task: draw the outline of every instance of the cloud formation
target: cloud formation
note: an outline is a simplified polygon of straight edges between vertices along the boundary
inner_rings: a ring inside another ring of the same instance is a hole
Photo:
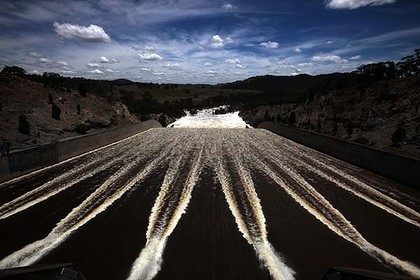
[[[397,0],[327,0],[325,5],[329,8],[334,9],[355,9],[366,6],[379,6],[381,5],[394,3]]]
[[[420,6],[415,4],[415,0],[318,0],[309,5],[296,5],[296,0],[270,0],[241,2],[229,0],[216,1],[196,0],[163,0],[119,1],[111,0],[89,1],[27,1],[3,0],[0,15],[0,39],[0,65],[17,65],[29,71],[34,70],[84,76],[91,78],[124,78],[146,82],[191,83],[216,83],[229,82],[257,75],[289,75],[293,73],[304,73],[313,75],[332,72],[351,71],[362,64],[374,61],[398,60],[403,56],[408,55],[420,39]],[[103,73],[102,77],[98,71],[88,72],[97,69]],[[318,15],[313,17],[314,9]],[[90,44],[84,42],[99,42]],[[388,4],[394,2],[399,5]]]
[[[348,60],[341,57],[337,55],[330,54],[330,55],[313,56],[312,59],[312,61],[319,62],[334,62],[338,64],[343,64],[348,62]]]
[[[108,58],[104,56],[101,56],[99,60],[100,63],[110,63],[108,64],[118,63],[118,60],[113,58]]]
[[[235,59],[227,59],[224,61],[228,64],[239,64],[240,62],[241,61],[237,58]]]
[[[43,57],[41,57],[37,60],[39,60],[39,62],[47,64],[52,63],[52,61]]]
[[[95,70],[88,71],[89,73],[97,75],[101,75],[105,73],[103,72],[102,71],[98,69],[93,69]]]
[[[180,70],[182,68],[180,64],[178,63],[168,63],[164,65],[164,67],[169,69],[176,70]]]
[[[221,7],[226,10],[230,10],[233,9],[234,6],[233,5],[229,3],[226,3]]]
[[[225,43],[223,39],[222,39],[219,34],[218,36],[217,34],[213,36],[212,37],[210,42],[210,46],[213,48],[221,48],[223,47]]]
[[[56,63],[60,66],[64,67],[68,67],[69,65],[67,62],[63,61],[59,61]]]
[[[90,26],[82,26],[75,24],[65,23],[61,24],[56,22],[53,25],[55,33],[61,36],[68,39],[76,39],[81,40],[86,42],[97,43],[108,43],[111,41],[110,36],[106,33],[102,27],[95,25],[91,24]]]
[[[96,63],[91,62],[85,65],[89,68],[99,68],[99,65]]]
[[[279,43],[277,42],[271,41],[267,41],[269,42],[264,42],[260,43],[260,45],[268,49],[277,49],[279,47]]]
[[[141,53],[137,55],[139,56],[138,57],[142,60],[150,61],[154,61],[163,60],[163,57],[155,53]]]
[[[39,58],[43,57],[43,55],[39,53],[35,52],[31,52],[28,54],[32,57]]]

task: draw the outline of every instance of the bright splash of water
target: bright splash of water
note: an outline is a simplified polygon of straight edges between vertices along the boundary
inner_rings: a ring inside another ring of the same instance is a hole
[[[239,111],[231,113],[219,114],[215,114],[216,111],[220,109],[227,109],[227,106],[222,106],[218,107],[213,108],[200,110],[194,115],[187,111],[187,115],[168,125],[168,127],[181,128],[251,128],[239,115]]]

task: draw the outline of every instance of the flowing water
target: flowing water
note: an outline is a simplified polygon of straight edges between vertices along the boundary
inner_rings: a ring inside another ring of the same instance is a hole
[[[346,171],[350,166],[264,130],[232,128],[214,128],[222,126],[245,128],[246,124],[234,113],[223,116],[216,116],[208,112],[201,112],[200,118],[205,118],[202,114],[211,114],[204,123],[206,128],[197,128],[197,123],[188,116],[174,123],[174,128],[152,129],[103,148],[64,162],[0,184],[0,195],[7,194],[8,200],[0,208],[0,224],[10,221],[12,225],[15,220],[39,207],[79,188],[90,179],[98,177],[99,182],[78,204],[71,207],[60,218],[58,213],[54,225],[39,240],[33,240],[5,255],[0,261],[0,268],[9,268],[39,263],[72,237],[102,215],[113,215],[115,209],[141,191],[155,193],[152,206],[148,211],[148,223],[138,242],[147,241],[132,248],[142,248],[131,256],[131,264],[126,264],[125,275],[119,279],[152,279],[159,275],[165,260],[165,250],[169,240],[188,210],[198,185],[202,188],[208,185],[223,193],[224,199],[217,203],[226,203],[236,224],[236,230],[243,236],[243,240],[253,249],[256,258],[272,279],[300,279],[299,272],[294,266],[296,259],[288,259],[288,255],[278,249],[282,244],[272,244],[268,229],[271,221],[266,218],[265,211],[277,211],[273,207],[265,205],[260,196],[260,188],[273,188],[287,195],[294,203],[294,207],[301,208],[318,222],[319,228],[331,232],[344,242],[354,245],[363,254],[384,265],[384,269],[420,278],[419,259],[411,260],[388,251],[365,236],[351,220],[334,205],[340,201],[340,196],[325,196],[319,187],[326,184],[331,186],[331,192],[340,190],[348,193],[354,200],[374,207],[379,215],[386,215],[403,223],[409,230],[420,237],[419,197],[403,194],[404,199],[397,200],[391,194],[396,190],[383,184],[384,178],[371,179],[369,183]],[[30,177],[45,174],[54,174],[50,180],[29,185]],[[213,182],[202,181],[204,172],[213,178]],[[135,223],[136,211],[123,219],[132,219]],[[277,216],[282,217],[290,213],[278,212]],[[154,180],[155,184],[144,184],[148,180]],[[284,223],[284,232],[289,226]],[[283,240],[286,245],[292,240]],[[301,246],[296,243],[296,251]],[[23,187],[28,189],[22,194]]]

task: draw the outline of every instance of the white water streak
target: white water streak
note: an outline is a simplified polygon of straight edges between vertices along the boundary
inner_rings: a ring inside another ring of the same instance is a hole
[[[29,208],[61,192],[86,179],[93,176],[97,173],[107,169],[113,165],[120,158],[115,158],[117,159],[112,160],[73,180],[62,185],[60,185],[64,180],[68,179],[68,177],[76,175],[80,173],[82,174],[86,169],[99,160],[92,162],[92,163],[63,174],[48,182],[35,189],[30,191],[15,199],[5,204],[0,207],[0,220],[5,219],[11,216]],[[47,193],[45,194],[45,190]]]
[[[276,163],[305,191],[305,195],[300,194],[292,187],[279,177],[278,177],[274,171],[256,157],[253,162],[260,168],[281,187],[300,205],[317,219],[338,235],[350,242],[354,244],[367,253],[385,264],[404,272],[413,277],[420,277],[420,268],[410,262],[401,260],[385,251],[368,242],[346,218],[336,209],[302,177],[289,168],[278,162]]]
[[[352,176],[347,176],[336,170],[338,174],[349,180],[356,183],[365,189],[363,190],[369,193],[367,194],[355,189],[341,181],[330,176],[322,171],[302,162],[301,162],[305,167],[305,168],[326,179],[343,189],[350,192],[377,207],[393,215],[398,218],[403,220],[417,227],[420,227],[420,214],[408,207],[389,197],[365,184],[366,183],[361,182]],[[385,204],[377,200],[378,198],[386,202]]]
[[[184,186],[178,203],[174,210],[168,209],[164,209],[165,200],[170,199],[170,186],[173,182],[180,165],[180,159],[177,160],[174,167],[169,169],[166,175],[157,199],[152,209],[146,236],[147,240],[146,246],[142,250],[139,256],[134,262],[127,280],[146,280],[153,279],[160,270],[164,251],[166,244],[168,238],[172,233],[182,216],[185,212],[190,201],[193,189],[197,182],[203,166],[202,161],[202,149],[195,159]],[[156,229],[156,224],[160,224],[164,227]],[[158,221],[158,217],[163,217],[164,221]],[[161,211],[165,211],[162,216]]]
[[[162,232],[165,228],[156,228],[156,224],[159,222],[159,218],[162,213],[163,207],[165,206],[165,202],[170,198],[171,192],[174,186],[173,183],[177,176],[178,176],[179,168],[181,164],[182,157],[178,157],[178,158],[170,162],[168,170],[166,172],[160,191],[152,208],[151,214],[149,218],[149,223],[146,235],[146,239],[151,239],[155,232]],[[163,217],[163,221],[167,219],[167,217]],[[166,214],[170,214],[167,211]]]
[[[252,178],[249,172],[235,155],[234,160],[235,168],[240,176],[243,187],[248,201],[251,206],[252,216],[252,221],[247,221],[243,218],[237,203],[238,203],[232,190],[232,182],[226,171],[226,163],[220,159],[216,161],[216,173],[222,186],[222,189],[229,207],[234,217],[240,231],[244,237],[253,247],[260,261],[268,270],[273,279],[278,280],[289,280],[294,279],[294,271],[286,265],[274,249],[267,239],[267,235],[265,223],[265,217],[263,213],[259,198],[256,192]],[[232,154],[238,154],[238,150]],[[233,147],[229,146],[232,152]]]
[[[154,169],[158,167],[160,162],[167,156],[170,148],[152,161],[139,173],[135,177],[130,179],[124,186],[120,187],[112,194],[107,193],[111,185],[115,184],[116,181],[121,178],[133,167],[139,162],[135,161],[123,167],[110,177],[84,201],[80,205],[76,207],[63,219],[55,227],[45,238],[34,242],[11,254],[0,261],[0,268],[7,268],[19,266],[24,266],[32,264],[47,254],[58,246],[68,238],[71,234],[94,218],[105,210],[121,197],[136,184],[146,178]],[[105,197],[105,201],[98,205],[97,201],[101,201]]]
[[[59,162],[57,163],[31,172],[20,176],[1,183],[0,184],[0,188],[2,188],[8,186],[12,186],[17,183],[23,180],[31,177],[40,173],[44,172],[75,160],[86,156],[91,155],[100,151],[109,151],[109,148],[111,148],[118,144],[126,142],[134,138],[139,136],[141,134],[153,129],[154,128],[147,130],[146,130],[133,135],[129,137],[125,138],[104,146],[98,148],[79,155]]]
[[[264,141],[266,148],[279,157],[286,159],[291,164],[295,164],[297,163],[316,174],[328,180],[343,189],[355,195],[369,203],[417,227],[420,227],[420,214],[414,210],[392,198],[363,182],[351,175],[343,172],[336,168],[326,164],[316,159],[312,156],[307,155],[301,152],[297,149],[287,149],[298,155],[298,157],[294,156],[289,153],[281,154],[275,150],[277,147],[267,141]],[[304,157],[313,162],[318,166],[328,170],[357,185],[362,190],[359,190],[345,183],[341,179],[336,179],[321,170],[320,169],[308,164],[299,158]],[[381,202],[382,199],[385,203]]]

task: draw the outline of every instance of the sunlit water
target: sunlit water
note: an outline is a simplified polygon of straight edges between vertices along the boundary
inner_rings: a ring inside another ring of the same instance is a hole
[[[168,125],[168,127],[181,128],[251,128],[239,115],[239,111],[230,113],[220,114],[215,114],[216,110],[221,109],[225,109],[227,106],[221,106],[219,107],[215,107],[213,108],[200,110],[194,115],[187,111],[186,110],[187,115]]]

